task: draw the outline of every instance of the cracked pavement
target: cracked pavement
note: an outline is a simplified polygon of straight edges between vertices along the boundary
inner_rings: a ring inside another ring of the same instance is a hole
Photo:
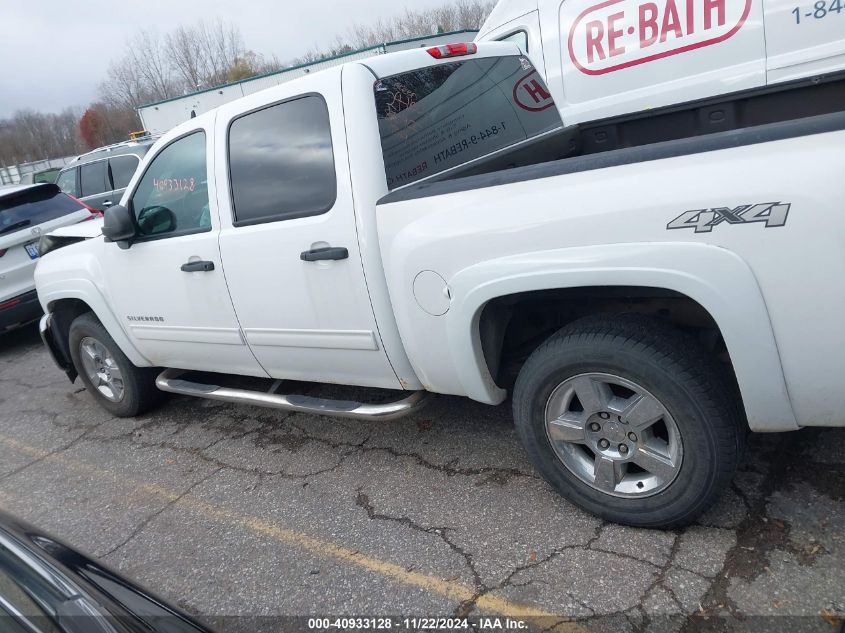
[[[515,435],[508,406],[492,408],[459,398],[439,397],[418,415],[395,422],[358,422],[175,397],[141,419],[115,419],[96,405],[78,382],[71,385],[42,348],[35,327],[0,336],[0,504],[7,510],[65,539],[209,622],[229,615],[448,615],[529,617],[549,628],[562,621],[588,631],[838,631],[845,610],[845,429],[812,429],[789,434],[752,437],[745,461],[726,494],[695,526],[672,532],[632,529],[602,522],[558,497],[532,469]],[[367,397],[354,389],[325,386],[311,393],[340,397]]]

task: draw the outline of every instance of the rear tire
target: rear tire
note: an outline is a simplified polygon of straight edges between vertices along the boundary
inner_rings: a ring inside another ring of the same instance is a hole
[[[87,390],[102,407],[118,417],[134,417],[150,409],[161,401],[163,393],[155,387],[156,370],[152,368],[138,368],[131,363],[93,313],[79,315],[71,324],[69,331],[69,348],[71,357],[79,376]]]
[[[591,316],[569,324],[535,350],[521,370],[514,389],[513,406],[516,428],[535,467],[559,493],[577,505],[608,520],[637,527],[672,528],[689,524],[713,503],[732,478],[742,453],[746,431],[738,413],[735,392],[726,380],[724,369],[690,336],[659,320],[637,315]]]

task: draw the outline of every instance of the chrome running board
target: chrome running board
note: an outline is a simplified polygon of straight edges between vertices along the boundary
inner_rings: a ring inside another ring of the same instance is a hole
[[[180,378],[186,371],[167,368],[156,378],[156,385],[160,390],[172,393],[241,404],[247,404],[290,411],[356,419],[388,421],[402,417],[416,411],[426,404],[430,394],[424,391],[417,391],[400,400],[381,404],[368,404],[351,401],[326,399],[302,395],[286,395],[274,393],[277,383],[270,392],[254,391],[189,381]]]

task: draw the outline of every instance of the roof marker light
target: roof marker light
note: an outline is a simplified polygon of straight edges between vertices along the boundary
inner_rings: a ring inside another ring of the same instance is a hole
[[[442,46],[438,46],[427,49],[427,52],[433,57],[437,59],[442,59],[475,54],[477,51],[477,45],[474,43],[456,43],[454,44],[447,44]]]

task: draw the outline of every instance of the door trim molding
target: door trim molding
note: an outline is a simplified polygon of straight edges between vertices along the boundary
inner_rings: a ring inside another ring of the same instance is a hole
[[[128,327],[134,336],[140,340],[161,341],[187,343],[197,343],[244,346],[244,342],[241,337],[238,328],[204,328],[177,326],[132,325]]]
[[[378,351],[379,347],[374,331],[368,330],[333,330],[311,329],[281,329],[247,328],[243,330],[247,340],[250,345],[262,347],[282,347],[305,348],[360,350]]]

